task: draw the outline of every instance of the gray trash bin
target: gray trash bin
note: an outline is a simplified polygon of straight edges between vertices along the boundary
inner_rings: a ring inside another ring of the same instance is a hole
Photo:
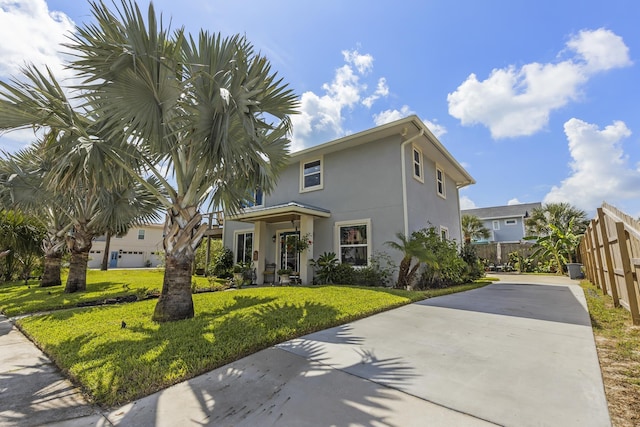
[[[578,263],[568,263],[567,266],[568,271],[570,279],[580,279],[584,278],[582,271],[582,264]]]

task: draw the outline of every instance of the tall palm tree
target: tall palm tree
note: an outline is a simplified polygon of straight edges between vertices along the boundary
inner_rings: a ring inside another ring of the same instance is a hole
[[[252,45],[242,36],[224,37],[201,31],[196,38],[179,29],[170,33],[157,16],[151,4],[145,17],[135,3],[123,2],[112,12],[101,2],[91,4],[95,23],[82,27],[68,47],[76,52],[71,66],[83,77],[84,107],[94,112],[101,121],[100,125],[116,134],[124,129],[127,137],[110,141],[109,157],[123,166],[140,182],[147,175],[155,176],[162,186],[164,193],[149,187],[166,210],[164,247],[166,256],[163,288],[153,316],[154,320],[167,321],[188,318],[194,315],[190,288],[193,257],[207,227],[202,221],[200,210],[204,203],[224,206],[230,212],[241,209],[243,201],[251,197],[249,190],[260,187],[267,193],[275,186],[277,175],[286,163],[291,125],[289,115],[295,113],[297,102],[295,95],[272,71],[268,59],[254,52]]]
[[[461,218],[461,221],[463,236],[466,244],[470,244],[473,239],[478,239],[482,238],[487,239],[489,238],[491,234],[489,230],[485,227],[483,223],[477,216],[464,214]]]

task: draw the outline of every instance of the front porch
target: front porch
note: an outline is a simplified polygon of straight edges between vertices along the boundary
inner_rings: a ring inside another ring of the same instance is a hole
[[[298,253],[287,247],[287,240],[289,236],[309,236],[313,242],[314,230],[314,220],[321,218],[328,218],[332,215],[328,210],[292,201],[288,203],[269,207],[248,209],[241,213],[229,216],[229,220],[253,224],[252,249],[251,259],[256,273],[256,284],[261,285],[265,283],[265,270],[268,264],[275,264],[275,271],[286,267],[298,272],[299,279],[302,284],[311,284],[313,277],[313,271],[308,262],[313,258],[313,245]],[[275,279],[277,283],[277,273]]]

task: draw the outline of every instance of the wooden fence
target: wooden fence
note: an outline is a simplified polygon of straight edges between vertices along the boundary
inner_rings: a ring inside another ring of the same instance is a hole
[[[634,325],[640,325],[640,288],[638,280],[640,271],[640,222],[607,203],[603,203],[602,207],[597,209],[597,216],[590,223],[580,244],[580,251],[586,277],[593,283],[602,289],[603,293],[612,297],[615,306],[621,306],[630,311]]]
[[[486,244],[481,244],[473,245],[479,258],[486,260],[490,263],[497,265],[502,264],[507,264],[509,261],[509,254],[513,252],[518,252],[522,258],[526,258],[531,255],[533,243],[528,242],[500,243],[498,248],[498,243],[493,242]]]

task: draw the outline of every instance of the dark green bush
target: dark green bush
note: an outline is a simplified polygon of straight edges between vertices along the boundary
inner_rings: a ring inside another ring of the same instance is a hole
[[[465,282],[471,282],[485,276],[485,271],[484,265],[477,255],[475,247],[470,244],[466,244],[461,248],[460,257],[466,262]]]
[[[383,252],[374,252],[369,261],[369,265],[361,269],[355,270],[355,280],[358,285],[367,286],[389,286],[394,272],[397,267],[389,255]]]
[[[230,248],[222,247],[215,250],[211,255],[211,259],[210,264],[208,270],[208,275],[212,275],[221,278],[232,278],[232,270],[234,263],[233,256],[233,252]]]
[[[354,268],[349,264],[341,263],[336,266],[334,273],[334,279],[336,284],[348,285],[352,285],[356,284],[356,273]]]

